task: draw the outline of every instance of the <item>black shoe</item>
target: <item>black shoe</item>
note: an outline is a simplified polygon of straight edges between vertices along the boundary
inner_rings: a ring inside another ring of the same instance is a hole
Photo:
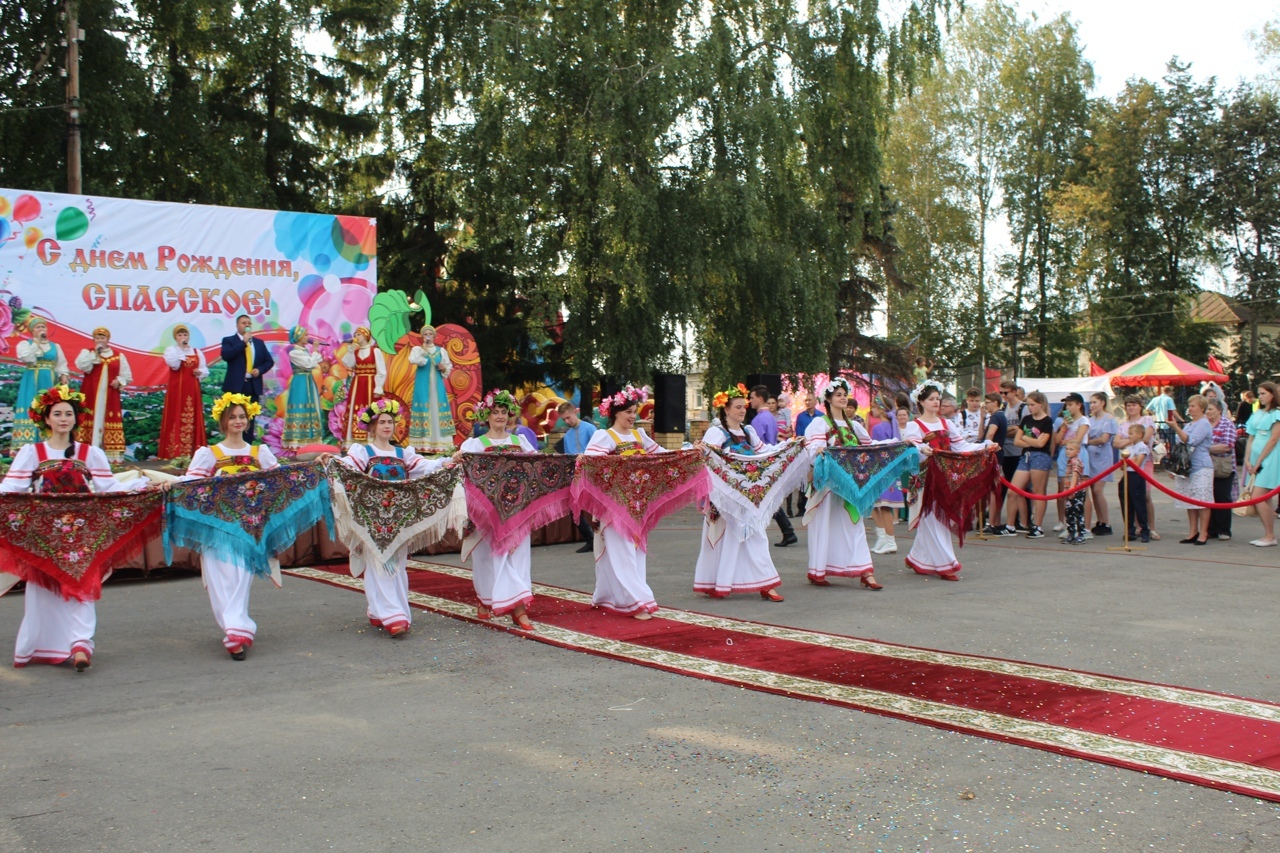
[[[594,551],[593,543],[587,542],[589,543],[585,543],[574,552],[576,553],[589,553]]]
[[[1002,537],[1012,537],[1018,535],[1018,531],[1017,530],[1006,525],[1000,528],[998,535]]]
[[[1025,533],[1029,532],[1029,528],[1021,523],[1017,521],[1014,526],[1014,536],[1018,533]]]
[[[1092,532],[1097,536],[1113,535],[1113,530],[1111,525],[1099,523],[1093,528]]]
[[[982,531],[983,535],[992,536],[1000,536],[1003,528],[998,528],[992,525],[986,525]]]
[[[1042,528],[1038,526],[1032,526],[1030,530],[1026,535],[1026,538],[1032,539],[1043,538],[1044,534]]]
[[[785,547],[798,543],[798,537],[793,533],[784,535],[782,541],[775,543],[775,547]]]

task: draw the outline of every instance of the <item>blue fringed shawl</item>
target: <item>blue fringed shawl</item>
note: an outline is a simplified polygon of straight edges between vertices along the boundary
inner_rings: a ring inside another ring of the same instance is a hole
[[[185,547],[234,564],[261,577],[272,576],[272,558],[295,543],[299,535],[323,520],[332,538],[334,527],[329,484],[323,466],[313,463],[283,466],[267,471],[208,478],[174,485],[169,493],[165,513],[164,544],[166,561],[171,561],[173,546]]]
[[[848,508],[860,517],[870,509],[881,494],[903,475],[915,473],[919,469],[920,457],[916,448],[910,441],[890,444],[868,445],[848,447],[829,447],[818,456],[814,468],[814,490],[828,490],[843,500]]]

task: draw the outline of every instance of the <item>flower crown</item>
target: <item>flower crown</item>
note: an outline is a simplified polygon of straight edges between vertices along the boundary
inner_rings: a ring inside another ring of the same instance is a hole
[[[29,407],[28,414],[31,421],[38,424],[43,424],[45,413],[54,405],[61,402],[66,402],[78,405],[81,409],[81,415],[85,413],[86,396],[82,393],[65,384],[53,386],[46,390],[35,398]]]
[[[843,389],[848,394],[852,393],[852,387],[846,378],[837,376],[831,379],[822,389],[821,396],[825,399],[834,394],[836,390]]]
[[[389,414],[398,419],[402,409],[401,405],[398,401],[388,398],[384,398],[374,402],[363,410],[357,418],[360,423],[368,425],[374,423],[381,414]]]
[[[260,404],[252,401],[248,395],[226,392],[214,402],[212,409],[212,415],[215,421],[219,421],[223,412],[231,405],[240,405],[245,408],[246,414],[249,418],[255,418],[261,413],[262,409]]]
[[[625,388],[610,396],[603,398],[598,406],[601,416],[608,418],[615,411],[619,411],[647,401],[649,397],[650,389],[646,386],[637,389],[629,383]]]
[[[716,393],[713,398],[712,403],[714,409],[721,409],[725,407],[730,400],[738,398],[746,399],[749,395],[748,390],[744,384],[738,383],[735,387]]]
[[[474,421],[481,422],[487,421],[492,409],[496,407],[505,408],[510,414],[519,414],[520,408],[515,398],[509,391],[502,389],[493,389],[483,399],[474,410],[472,417]]]
[[[927,380],[920,384],[908,394],[912,406],[918,408],[920,399],[927,391],[935,391],[941,394],[943,389],[935,382]]]

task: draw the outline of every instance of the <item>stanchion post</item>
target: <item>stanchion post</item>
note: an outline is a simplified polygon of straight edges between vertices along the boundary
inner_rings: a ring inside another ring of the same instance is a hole
[[[1131,546],[1129,542],[1129,526],[1128,522],[1130,498],[1127,475],[1130,464],[1128,460],[1130,453],[1129,448],[1126,447],[1119,452],[1125,464],[1119,469],[1123,478],[1122,486],[1123,502],[1121,509],[1123,513],[1123,524],[1124,530],[1122,546],[1110,546],[1105,549],[1109,551],[1120,551],[1129,552],[1147,550],[1146,546]]]

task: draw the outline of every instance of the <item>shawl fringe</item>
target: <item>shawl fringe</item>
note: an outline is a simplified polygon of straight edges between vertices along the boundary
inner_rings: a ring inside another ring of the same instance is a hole
[[[973,522],[979,504],[987,498],[998,485],[1000,472],[993,450],[965,453],[935,450],[925,463],[923,471],[925,475],[919,517],[931,514],[948,526],[963,547],[964,533]],[[912,527],[918,524],[918,517]]]
[[[710,502],[720,514],[737,522],[740,527],[738,537],[742,542],[766,530],[787,496],[804,484],[810,472],[811,465],[804,443],[800,441],[788,444],[769,453],[749,456],[714,450],[707,455],[710,489]],[[768,480],[766,492],[755,501],[740,489],[745,477],[743,467],[752,463],[761,464],[767,468],[760,478],[761,484]]]
[[[596,482],[599,471],[592,466],[599,460],[609,463],[626,465],[635,462],[652,465],[656,459],[671,464],[687,464],[695,457],[701,463],[701,454],[697,451],[681,451],[673,453],[650,456],[621,456],[581,457],[572,488],[572,508],[576,517],[585,511],[594,516],[603,526],[610,524],[636,543],[641,550],[647,552],[647,536],[663,518],[686,505],[706,500],[710,490],[710,480],[704,464],[695,472],[665,490],[644,497],[642,512],[635,514],[627,507],[620,504],[618,498]],[[681,457],[668,462],[662,457]],[[615,492],[624,487],[620,484],[615,484]],[[597,544],[604,538],[597,536]]]
[[[364,561],[376,562],[386,573],[394,573],[397,568],[396,554],[402,548],[406,548],[408,553],[414,553],[441,539],[450,530],[461,531],[467,522],[466,496],[458,472],[454,470],[441,470],[412,482],[434,488],[449,489],[451,495],[445,507],[430,515],[408,520],[390,541],[380,546],[361,522],[353,509],[348,490],[342,479],[348,477],[376,480],[361,473],[346,468],[331,478],[334,522],[338,537],[356,559],[352,560],[353,573],[358,577],[356,565]]]
[[[911,442],[901,442],[896,444],[864,445],[849,447],[828,447],[818,458],[814,465],[814,492],[829,491],[841,499],[861,517],[865,516],[882,493],[903,476],[915,473],[920,465],[920,454]]]

